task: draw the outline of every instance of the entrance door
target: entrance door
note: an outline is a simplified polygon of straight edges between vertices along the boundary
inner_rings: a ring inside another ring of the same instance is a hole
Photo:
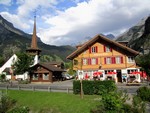
[[[39,81],[42,81],[43,80],[42,75],[42,73],[39,73]]]
[[[122,77],[121,70],[117,70],[117,76],[118,82],[122,82]]]

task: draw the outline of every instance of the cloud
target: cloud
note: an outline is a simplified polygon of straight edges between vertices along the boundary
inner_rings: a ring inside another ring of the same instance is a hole
[[[11,4],[11,0],[0,0],[0,4],[6,5],[10,5]]]
[[[13,10],[16,10],[14,14],[12,14],[11,9],[10,9],[6,11],[0,12],[1,15],[10,22],[13,23],[14,26],[18,28],[23,30],[24,31],[32,32],[33,31],[29,31],[33,26],[33,18],[35,10],[37,10],[37,12],[46,13],[43,11],[47,11],[46,9],[50,7],[53,7],[51,6],[57,4],[57,1],[55,0],[31,0],[33,1],[29,0],[16,0],[16,2],[9,0],[0,0],[0,3],[2,3],[6,5],[6,3],[8,4],[12,3],[11,6],[12,9],[13,7]],[[8,9],[10,7],[4,7]],[[37,16],[38,17],[39,17],[38,13]]]
[[[18,16],[14,14],[14,15],[7,12],[1,12],[0,14],[8,21],[12,23],[13,23],[13,24],[16,28],[25,29],[23,30],[27,29],[31,28],[30,27],[28,24],[23,22],[23,18],[22,21]]]
[[[149,3],[150,5],[150,0],[69,0],[71,1],[60,0],[17,0],[16,5],[17,5],[16,9],[15,14],[11,14],[11,12],[1,12],[2,16],[6,18],[9,21],[13,23],[16,27],[25,31],[32,32],[33,24],[33,19],[34,11],[37,10],[37,32],[38,36],[40,36],[42,41],[45,43],[55,45],[66,45],[76,43],[78,43],[83,40],[87,37],[92,37],[100,33],[106,34],[111,33],[117,36],[118,35],[134,25],[144,17],[149,15],[150,10]],[[61,6],[66,3],[66,1],[67,5]],[[67,6],[72,3],[72,6]],[[11,3],[12,2],[8,2],[7,4]]]
[[[108,33],[112,33],[116,35],[118,35],[130,27],[136,24],[141,19],[145,16],[149,16],[148,15],[150,11],[150,6],[149,8],[150,1],[148,0],[134,0],[130,1],[122,0],[89,0],[91,1],[77,3],[77,7],[71,7],[63,11],[59,11],[58,15],[52,17],[51,15],[49,16],[46,15],[46,19],[44,15],[41,17],[45,19],[45,24],[49,24],[49,28],[45,30],[46,29],[41,29],[39,32],[42,41],[48,44],[53,44],[58,45],[69,44],[78,42],[88,36],[92,37],[97,34],[102,33],[106,34]]]
[[[57,4],[57,1],[55,0],[32,0],[32,3],[31,0],[25,0],[22,2],[21,3],[20,7],[19,5],[17,12],[18,10],[18,15],[23,16],[24,17],[29,16],[30,13],[34,14],[33,13],[36,9],[38,11],[39,7],[41,11],[42,10],[43,10],[47,8],[52,7],[52,5]]]

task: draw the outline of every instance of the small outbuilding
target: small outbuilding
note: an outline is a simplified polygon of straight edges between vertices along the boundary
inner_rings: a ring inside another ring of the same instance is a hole
[[[35,65],[32,67],[31,66],[31,71],[29,75],[30,75],[30,79],[31,83],[51,83],[55,81],[59,81],[63,80],[62,73],[63,71],[64,73],[64,70],[53,65],[48,64],[46,63],[47,64],[41,63],[39,63]]]

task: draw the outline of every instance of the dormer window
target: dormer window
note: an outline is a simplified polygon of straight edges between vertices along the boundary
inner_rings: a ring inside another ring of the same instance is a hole
[[[112,52],[112,48],[111,47],[107,45],[108,46],[104,46],[104,52]]]
[[[97,46],[94,46],[89,49],[89,53],[97,53],[98,51],[98,50]]]

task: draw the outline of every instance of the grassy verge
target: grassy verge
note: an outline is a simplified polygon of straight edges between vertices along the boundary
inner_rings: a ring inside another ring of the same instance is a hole
[[[8,90],[8,96],[9,96],[17,101],[18,106],[28,106],[32,112],[37,113],[89,113],[92,108],[95,108],[96,105],[99,104],[99,100],[96,99],[100,97],[101,96],[93,95],[84,95],[84,98],[82,99],[81,100],[80,95],[68,94],[64,93],[44,92],[34,91],[36,92],[30,91],[22,91]]]

